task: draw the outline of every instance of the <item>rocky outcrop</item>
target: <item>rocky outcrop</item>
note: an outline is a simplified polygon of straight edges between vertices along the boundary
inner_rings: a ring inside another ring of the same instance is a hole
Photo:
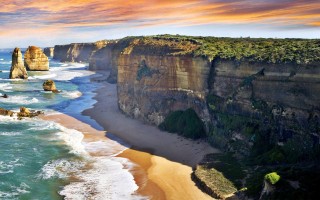
[[[53,57],[54,55],[54,47],[46,47],[48,48],[44,48],[44,54],[48,57]]]
[[[99,42],[91,43],[74,43],[66,45],[55,45],[54,50],[54,56],[53,58],[62,62],[89,62],[90,56],[91,58],[92,53],[106,46],[107,42],[105,41],[97,41]]]
[[[118,63],[118,59],[120,55],[130,42],[130,39],[123,39],[119,41],[108,41],[105,47],[102,48],[92,53],[92,55],[90,58],[89,65],[89,69],[92,70],[110,70],[110,74],[107,80],[110,83],[117,83]]]
[[[11,116],[12,117],[14,113],[13,111],[12,113],[12,111],[1,108],[0,109],[0,115],[5,116]]]
[[[263,109],[271,109],[273,114],[281,116],[288,120],[297,119],[302,124],[312,117],[320,116],[320,109],[319,105],[320,99],[320,95],[314,95],[320,93],[320,63],[314,63],[306,65],[301,65],[285,63],[281,63],[275,64],[259,62],[250,62],[246,61],[238,62],[234,60],[230,60],[216,59],[212,64],[212,71],[209,80],[209,93],[210,93],[222,98],[226,103],[228,100],[228,105],[224,105],[224,111],[230,113],[251,116],[261,116],[262,112],[267,111]],[[262,105],[257,105],[258,101]]]
[[[24,107],[20,107],[20,112],[17,112],[16,114],[19,120],[20,118],[20,120],[24,117],[28,117],[30,118],[35,117],[39,115],[44,114],[42,111],[30,111],[28,108]],[[14,116],[15,112],[1,108],[0,109],[0,115],[13,117]]]
[[[28,77],[28,75],[22,59],[22,54],[19,48],[15,48],[12,54],[12,61],[9,78],[12,79],[16,79],[18,78],[23,79],[27,79]]]
[[[49,62],[48,58],[43,52],[41,48],[34,46],[29,46],[24,55],[24,64],[27,70],[30,71],[48,71],[49,69]]]
[[[207,59],[200,57],[195,57],[191,55],[175,55],[184,50],[186,46],[196,48],[197,45],[190,42],[188,45],[180,46],[173,41],[172,45],[168,46],[161,40],[150,41],[143,39],[133,39],[118,57],[118,90],[119,106],[122,111],[130,116],[134,117],[153,124],[159,125],[170,112],[176,110],[185,110],[188,108],[193,108],[203,121],[208,121],[209,117],[205,100],[206,96],[206,92],[208,87],[207,80],[210,70],[210,63]]]
[[[43,83],[43,87],[44,91],[51,91],[55,93],[58,93],[58,91],[55,85],[55,82],[52,80],[47,80]]]

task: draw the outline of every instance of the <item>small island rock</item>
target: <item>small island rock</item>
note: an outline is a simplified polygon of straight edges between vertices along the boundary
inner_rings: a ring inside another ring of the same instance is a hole
[[[27,79],[28,77],[28,75],[25,67],[24,66],[22,58],[22,54],[19,48],[16,47],[13,52],[12,55],[12,61],[9,78],[12,79],[16,79],[18,78],[23,79]]]
[[[51,91],[55,93],[58,93],[58,91],[55,85],[55,82],[52,80],[47,80],[43,83],[43,87],[44,91]]]

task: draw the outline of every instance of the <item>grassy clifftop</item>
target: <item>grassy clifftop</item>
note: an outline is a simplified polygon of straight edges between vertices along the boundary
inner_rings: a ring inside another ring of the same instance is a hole
[[[212,60],[216,58],[233,59],[240,61],[245,60],[256,62],[279,63],[284,63],[307,64],[320,61],[320,39],[273,39],[251,38],[228,38],[206,37],[183,36],[177,35],[158,35],[154,36],[134,37],[127,37],[118,41],[122,42],[126,41],[127,45],[123,52],[124,53],[142,53],[150,55],[184,55],[203,56]]]

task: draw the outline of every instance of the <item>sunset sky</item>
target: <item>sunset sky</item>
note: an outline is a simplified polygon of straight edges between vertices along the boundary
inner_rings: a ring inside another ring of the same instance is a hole
[[[35,45],[43,47],[74,42],[89,42],[104,39],[111,39],[120,38],[131,35],[150,35],[167,33],[174,34],[237,37],[271,37],[283,38],[287,37],[306,38],[320,38],[320,0],[315,0],[6,0],[1,2],[0,11],[0,48]]]

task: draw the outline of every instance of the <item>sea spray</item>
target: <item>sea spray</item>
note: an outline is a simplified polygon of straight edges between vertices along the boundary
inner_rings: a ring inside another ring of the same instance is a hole
[[[134,194],[138,187],[129,171],[135,165],[126,159],[114,157],[128,148],[114,141],[93,141],[89,142],[83,141],[83,134],[76,130],[66,128],[57,123],[38,119],[28,119],[18,120],[17,117],[0,116],[0,144],[1,148],[0,159],[0,199],[61,199],[61,194],[67,199],[84,199],[88,197],[92,199],[143,199],[145,198]],[[0,63],[0,94],[7,94],[9,98],[0,98],[0,107],[16,111],[23,105],[30,109],[41,110],[48,114],[55,115],[57,110],[80,118],[84,121],[94,124],[92,120],[81,115],[82,111],[92,106],[96,101],[92,99],[94,95],[93,91],[99,87],[99,83],[91,83],[90,78],[94,73],[86,70],[86,64],[68,63],[61,63],[50,59],[50,70],[46,72],[29,72],[29,80],[8,80],[10,70],[11,58],[10,50],[0,50],[0,55],[2,59]],[[47,79],[54,79],[58,89],[63,91],[59,94],[54,94],[42,91],[42,82]],[[99,156],[91,156],[99,153],[104,152]]]

